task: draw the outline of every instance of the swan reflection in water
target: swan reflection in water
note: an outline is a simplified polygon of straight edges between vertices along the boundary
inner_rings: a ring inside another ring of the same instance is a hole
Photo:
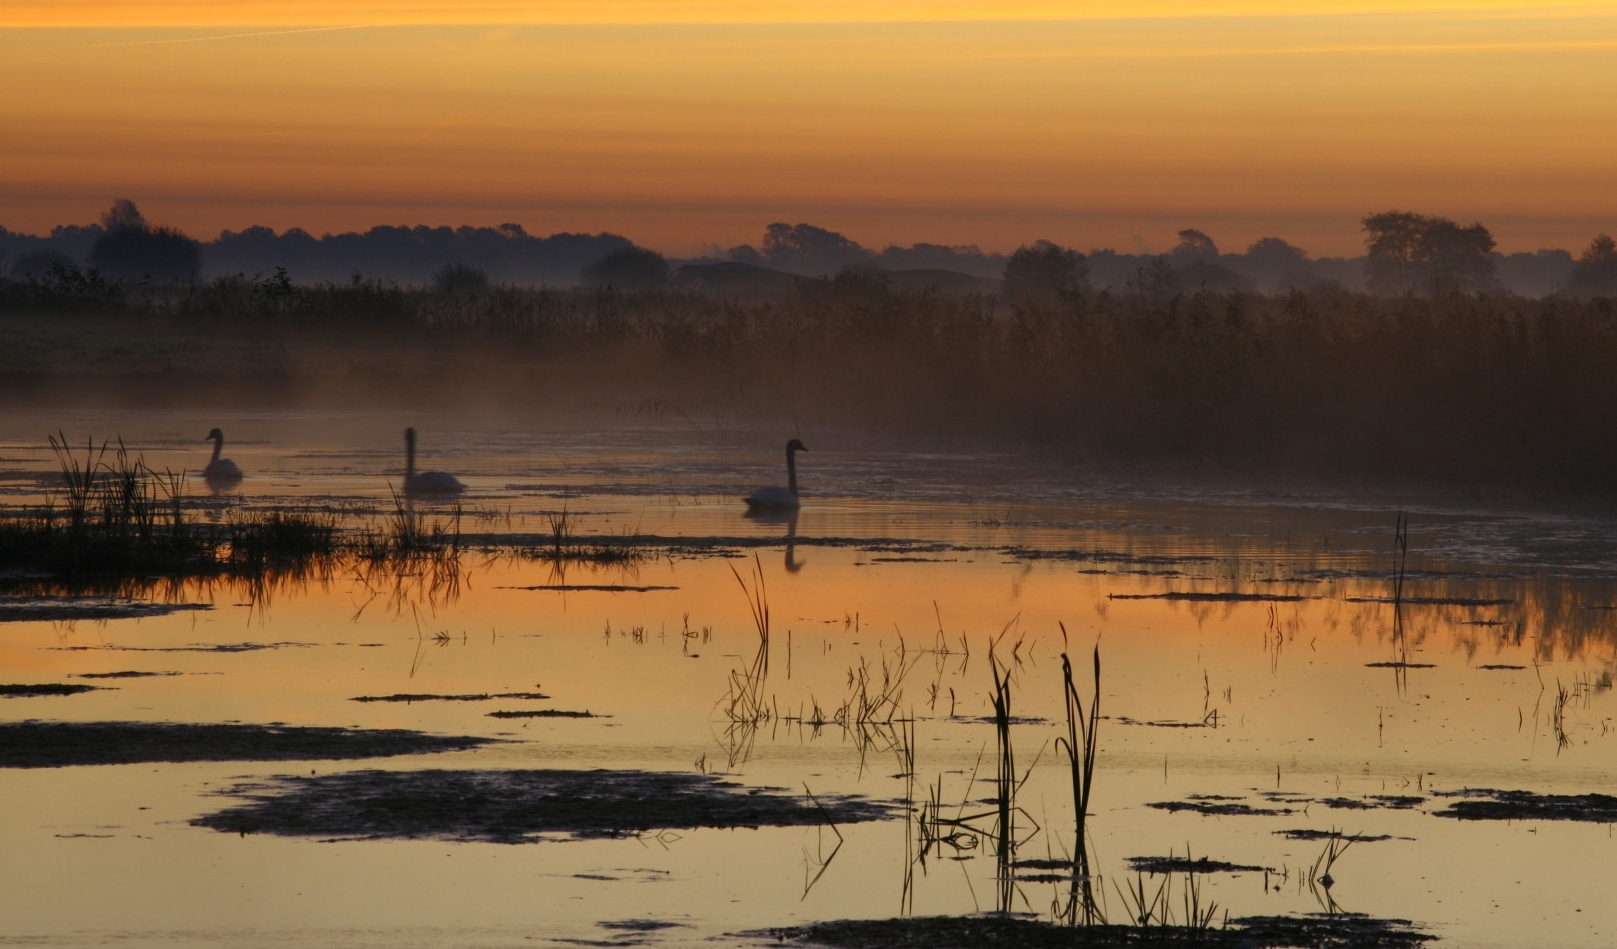
[[[741,516],[760,523],[785,525],[785,542],[784,567],[788,573],[797,573],[804,564],[796,559],[795,553],[798,512],[797,508],[781,509],[768,509],[751,508]]]

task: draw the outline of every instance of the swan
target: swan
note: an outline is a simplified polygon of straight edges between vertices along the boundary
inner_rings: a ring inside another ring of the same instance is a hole
[[[202,475],[205,480],[222,482],[229,481],[240,481],[243,477],[243,472],[232,460],[221,458],[224,437],[220,428],[213,428],[203,441],[214,441],[214,446],[211,461],[203,468]]]
[[[416,473],[415,467],[416,431],[412,426],[404,431],[407,449],[407,462],[404,483],[405,494],[439,494],[458,493],[465,490],[465,485],[452,475],[441,471],[428,471]]]
[[[786,487],[774,486],[760,488],[745,498],[749,512],[763,512],[798,509],[800,503],[799,499],[795,465],[795,452],[808,450],[799,439],[793,438],[786,444],[786,452],[788,483]]]

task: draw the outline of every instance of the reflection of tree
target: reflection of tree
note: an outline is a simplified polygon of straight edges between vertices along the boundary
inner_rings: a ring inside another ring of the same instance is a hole
[[[1496,242],[1481,223],[1462,228],[1451,220],[1406,212],[1388,211],[1364,217],[1363,224],[1368,251],[1366,263],[1369,289],[1374,292],[1396,294],[1419,292],[1437,295],[1485,289],[1493,284],[1495,265],[1492,254]]]

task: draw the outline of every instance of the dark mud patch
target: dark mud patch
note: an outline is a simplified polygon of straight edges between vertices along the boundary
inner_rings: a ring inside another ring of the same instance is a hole
[[[615,921],[602,921],[595,923],[598,927],[610,930],[628,932],[651,932],[673,928],[683,928],[686,924],[650,919],[628,919]]]
[[[1549,820],[1617,823],[1617,797],[1595,793],[1583,795],[1543,795],[1525,791],[1510,791],[1483,789],[1463,789],[1449,792],[1438,792],[1441,797],[1465,797],[1446,808],[1434,811],[1435,815],[1465,820]]]
[[[195,724],[116,722],[81,723],[28,721],[17,723],[0,723],[0,767],[24,768],[156,762],[307,760],[354,759],[465,750],[496,741],[484,738],[430,735],[414,731],[220,724]]]
[[[1356,914],[1318,915],[1302,917],[1255,917],[1231,920],[1222,928],[1159,926],[1144,927],[1103,925],[1068,927],[1030,919],[1002,916],[944,917],[838,921],[739,934],[762,942],[814,944],[845,949],[1057,949],[1098,949],[1193,946],[1214,949],[1301,947],[1305,949],[1413,949],[1436,937],[1415,930],[1409,921],[1376,919]]]
[[[952,563],[959,562],[957,558],[945,558],[914,556],[889,556],[885,557],[869,557],[869,563]]]
[[[1035,560],[1050,560],[1150,567],[1171,567],[1217,563],[1220,558],[1201,555],[1140,555],[1108,550],[1047,550],[1013,546],[998,549],[1000,553],[1020,561]]]
[[[677,586],[658,586],[654,585],[644,586],[605,584],[550,584],[528,586],[502,587],[502,589],[512,589],[532,591],[579,592],[650,592],[679,590]]]
[[[189,652],[214,653],[238,653],[287,648],[312,648],[317,644],[285,641],[272,643],[259,643],[253,642],[208,644],[202,643],[171,647],[145,647],[123,646],[111,644],[56,647],[48,647],[56,650],[73,652],[108,651],[182,653]]]
[[[1368,668],[1418,669],[1425,669],[1436,668],[1435,664],[1400,661],[1380,661],[1364,664]]]
[[[96,686],[70,684],[44,683],[40,684],[0,684],[0,698],[55,696],[64,696],[99,690]]]
[[[1476,607],[1492,607],[1513,605],[1518,601],[1511,599],[1451,597],[1403,597],[1401,600],[1385,596],[1374,596],[1370,597],[1345,597],[1343,601],[1354,603],[1389,603],[1400,602],[1405,605]]]
[[[822,796],[816,802],[769,788],[749,788],[709,775],[639,771],[499,770],[427,770],[403,772],[370,770],[315,776],[285,776],[268,783],[237,786],[226,793],[250,802],[196,819],[193,824],[226,832],[343,839],[421,839],[522,843],[550,835],[577,837],[616,837],[661,830],[704,827],[733,828],[812,825],[877,820],[889,816],[889,807],[854,798]]]
[[[1121,725],[1166,728],[1207,728],[1216,727],[1216,720],[1210,718],[1206,720],[1198,721],[1154,720],[1138,720],[1125,716],[1110,719]]]
[[[60,597],[39,596],[35,597],[0,597],[0,622],[59,621],[134,619],[168,615],[183,611],[212,610],[212,604],[162,604],[118,597]]]
[[[1388,835],[1374,835],[1350,834],[1335,830],[1327,831],[1311,829],[1291,829],[1274,832],[1276,834],[1293,840],[1306,841],[1339,840],[1355,843],[1362,842],[1380,842],[1395,839],[1410,839],[1408,838],[1394,838]]]
[[[186,673],[175,671],[117,671],[119,672],[96,673],[86,673],[76,674],[77,678],[92,679],[127,679],[157,677],[169,677],[185,675]]]
[[[546,709],[542,710],[498,710],[487,713],[487,717],[502,719],[552,718],[580,718],[584,719],[605,718],[611,716],[600,715],[587,711]]]
[[[1108,599],[1129,600],[1162,600],[1188,602],[1299,602],[1318,598],[1302,595],[1286,594],[1225,592],[1208,592],[1174,591],[1174,592],[1142,594],[1108,594]]]
[[[366,703],[376,702],[405,703],[436,701],[465,702],[476,702],[496,700],[545,700],[551,696],[535,692],[512,692],[508,693],[489,693],[454,695],[436,694],[408,694],[404,693],[382,696],[364,696],[352,697],[350,701]]]
[[[1426,798],[1419,796],[1397,795],[1372,795],[1362,798],[1345,798],[1339,797],[1322,799],[1317,802],[1333,809],[1369,810],[1376,809],[1408,810],[1416,808],[1425,802]]]
[[[1131,870],[1144,873],[1164,875],[1174,873],[1231,873],[1264,872],[1269,868],[1252,865],[1244,865],[1211,859],[1206,857],[1197,858],[1166,856],[1168,857],[1131,857],[1126,859]]]
[[[1237,800],[1210,796],[1205,798],[1194,798],[1181,801],[1149,802],[1146,806],[1156,809],[1172,812],[1188,811],[1207,816],[1277,816],[1297,813],[1299,808],[1275,806],[1256,806]]]

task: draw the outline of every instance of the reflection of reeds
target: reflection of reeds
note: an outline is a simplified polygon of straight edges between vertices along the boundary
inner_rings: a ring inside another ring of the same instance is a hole
[[[749,667],[731,670],[728,690],[719,703],[728,722],[725,734],[725,745],[731,769],[749,758],[759,727],[777,717],[773,705],[764,694],[768,679],[770,631],[767,595],[760,561],[755,557],[752,586],[731,566],[732,571],[743,591],[758,634],[758,647]]]

